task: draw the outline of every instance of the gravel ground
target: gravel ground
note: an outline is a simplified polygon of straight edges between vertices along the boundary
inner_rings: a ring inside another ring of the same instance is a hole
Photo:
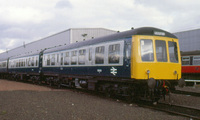
[[[175,94],[170,95],[173,97],[171,97],[172,99],[172,104],[177,104],[181,105],[190,106],[197,108],[199,108],[200,110],[200,104],[199,100],[200,102],[200,97],[198,97],[187,95]],[[200,93],[200,87],[184,87],[182,88],[176,87],[177,90],[192,92],[195,92]]]
[[[149,109],[142,108],[134,104],[128,104],[120,102],[114,100],[106,99],[100,97],[87,94],[80,92],[73,92],[73,90],[61,89],[61,90],[40,86],[22,83],[4,80],[0,80],[0,120],[143,120],[141,119],[150,120],[188,120],[190,119],[178,116],[170,115],[166,113]]]

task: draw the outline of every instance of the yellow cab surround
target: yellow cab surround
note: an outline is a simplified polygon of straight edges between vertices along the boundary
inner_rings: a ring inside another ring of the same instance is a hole
[[[157,80],[177,80],[181,78],[181,62],[179,48],[178,39],[166,37],[159,36],[155,36],[135,35],[136,36],[132,36],[132,50],[131,55],[132,53],[131,64],[131,78],[141,80],[146,80],[150,78],[153,78]],[[154,60],[152,61],[142,61],[141,54],[141,45],[140,40],[142,39],[151,39],[153,44],[153,51]],[[167,61],[163,62],[161,62],[157,61],[156,53],[155,40],[162,40],[166,41],[166,47],[167,57]],[[177,43],[178,61],[179,62],[173,63],[175,62],[170,62],[170,59],[168,45],[168,41],[176,42]]]

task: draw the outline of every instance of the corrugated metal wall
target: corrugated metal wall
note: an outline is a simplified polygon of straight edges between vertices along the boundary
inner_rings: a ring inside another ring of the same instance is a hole
[[[198,29],[194,30],[179,32],[173,34],[177,36],[179,40],[180,50],[185,52],[186,51],[193,51],[200,50],[200,29]]]
[[[36,41],[26,44],[24,45],[26,46],[21,46],[16,48],[0,54],[0,59],[3,59],[14,56],[18,56],[27,54],[31,54],[42,50],[46,48],[56,47],[59,46],[63,45],[67,45],[71,43],[77,42],[90,39],[98,37],[103,36],[110,34],[116,33],[116,31],[114,31],[102,28],[75,28],[73,29],[69,29],[67,30],[53,35]]]
[[[115,31],[114,31],[102,28],[79,28],[75,29],[72,29],[72,36],[71,43],[79,42],[82,41],[91,39],[103,36],[109,35],[117,32]]]

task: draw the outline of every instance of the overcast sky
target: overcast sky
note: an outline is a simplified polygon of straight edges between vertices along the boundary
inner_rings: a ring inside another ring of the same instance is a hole
[[[0,53],[14,48],[23,45],[23,42],[28,43],[71,28],[88,28],[99,27],[106,28],[118,31],[123,31],[131,29],[131,26],[135,28],[148,26],[157,27],[166,30],[170,32],[175,32],[187,30],[200,28],[200,0],[0,0]]]

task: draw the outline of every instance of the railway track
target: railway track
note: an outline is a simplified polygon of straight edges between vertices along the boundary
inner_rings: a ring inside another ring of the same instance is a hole
[[[152,102],[143,101],[143,102],[136,103],[139,104],[137,105],[143,107],[157,110],[165,112],[172,114],[178,115],[182,116],[187,117],[194,120],[200,120],[200,109],[194,108],[189,106],[179,105],[174,105],[174,104],[172,105],[164,103],[158,103],[157,105],[153,105]]]
[[[193,96],[200,97],[200,93],[196,92],[183,91],[179,90],[174,90],[176,91],[171,92],[177,94],[189,95]]]

